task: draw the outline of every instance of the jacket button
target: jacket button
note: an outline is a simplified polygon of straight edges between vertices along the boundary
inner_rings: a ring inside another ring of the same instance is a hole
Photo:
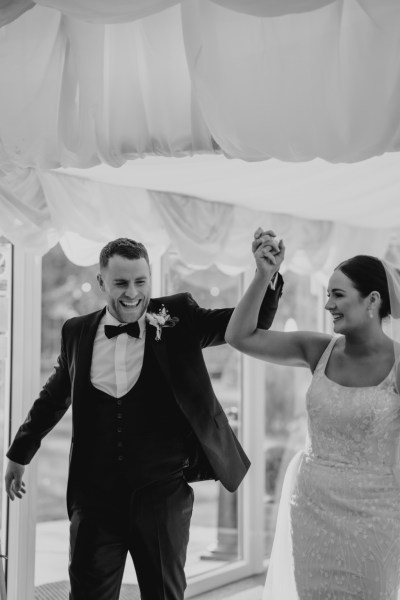
[[[122,400],[118,399],[117,401],[117,405],[120,405],[118,406],[122,405]]]
[[[122,415],[123,417],[122,413],[117,413],[117,417],[118,419],[122,419]]]
[[[122,432],[122,428],[120,426],[118,429],[117,427],[117,432],[120,433]]]
[[[118,461],[121,461],[125,458],[121,455],[118,456]]]

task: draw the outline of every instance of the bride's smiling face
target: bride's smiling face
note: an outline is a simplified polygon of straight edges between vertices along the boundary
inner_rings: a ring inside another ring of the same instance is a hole
[[[331,313],[333,320],[333,328],[336,333],[344,333],[365,326],[369,319],[368,308],[370,303],[368,298],[363,298],[360,293],[354,286],[353,282],[340,270],[335,270],[330,278],[328,286],[328,300],[324,308]]]

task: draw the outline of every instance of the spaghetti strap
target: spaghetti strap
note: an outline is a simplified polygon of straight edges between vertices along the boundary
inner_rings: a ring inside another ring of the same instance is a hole
[[[340,336],[334,335],[327,346],[319,359],[313,374],[315,375],[321,372],[325,372],[325,368],[326,366],[332,351],[336,343]]]

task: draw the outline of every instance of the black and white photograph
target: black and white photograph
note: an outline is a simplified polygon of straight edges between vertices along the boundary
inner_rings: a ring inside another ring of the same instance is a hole
[[[0,600],[400,600],[400,2],[396,0],[0,0]]]

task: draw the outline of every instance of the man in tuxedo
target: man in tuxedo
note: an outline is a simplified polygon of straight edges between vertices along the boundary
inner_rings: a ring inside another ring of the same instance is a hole
[[[70,521],[70,600],[116,600],[119,594],[126,558],[129,551],[134,562],[142,600],[183,600],[186,583],[184,570],[193,502],[193,491],[188,482],[207,479],[218,479],[230,491],[236,491],[250,464],[214,394],[202,354],[202,348],[224,343],[225,331],[233,309],[211,310],[200,308],[188,292],[151,300],[151,277],[148,253],[142,244],[126,238],[120,238],[107,244],[101,252],[98,281],[108,303],[104,310],[67,320],[62,329],[61,350],[55,370],[44,386],[7,452],[6,490],[10,498],[21,497],[26,492],[22,478],[24,469],[39,448],[42,439],[56,424],[72,404],[73,426],[67,494],[67,504]],[[259,314],[259,326],[266,329],[272,324],[283,282],[278,274],[275,290],[268,290]]]

